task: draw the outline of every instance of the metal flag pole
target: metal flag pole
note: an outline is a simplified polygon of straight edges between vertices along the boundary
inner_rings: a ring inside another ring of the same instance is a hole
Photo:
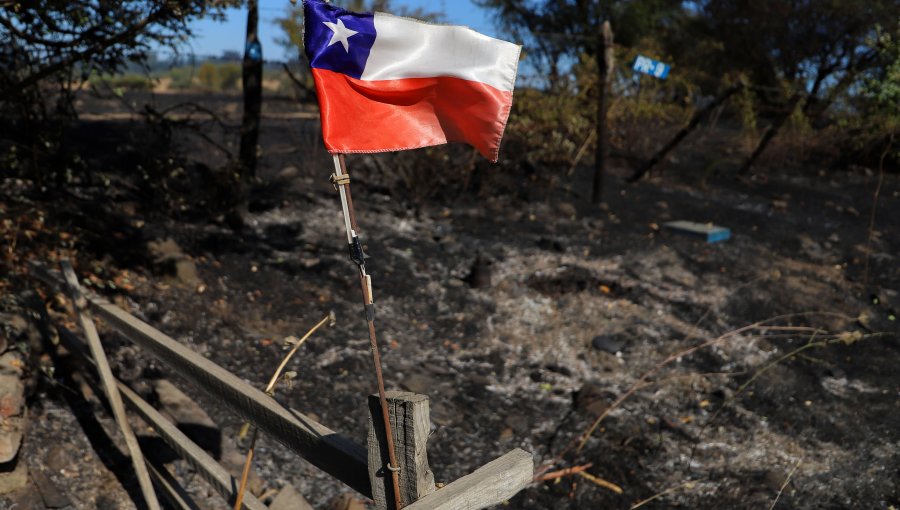
[[[350,189],[350,177],[346,170],[345,157],[341,154],[333,156],[335,172],[331,177],[331,181],[340,194],[341,204],[351,259],[357,264],[371,349],[373,357],[376,378],[385,431],[385,441],[388,449],[389,463],[385,468],[391,473],[395,505],[396,510],[402,508],[399,480],[400,466],[397,462],[390,419],[383,378],[380,353],[378,347],[374,323],[375,309],[372,291],[371,277],[366,273],[365,264],[365,255],[358,234],[359,230],[356,221]]]

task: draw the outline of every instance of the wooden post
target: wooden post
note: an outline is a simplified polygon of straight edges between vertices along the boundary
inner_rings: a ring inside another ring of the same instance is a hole
[[[141,451],[136,437],[129,424],[123,403],[118,388],[107,359],[95,325],[89,313],[86,309],[87,301],[83,295],[76,275],[71,264],[66,260],[62,260],[61,266],[76,315],[88,341],[91,355],[95,361],[100,378],[115,419],[124,437],[132,462],[138,482],[146,504],[149,510],[159,510],[160,507]]]
[[[605,165],[609,155],[607,120],[609,88],[614,66],[614,36],[609,21],[604,21],[598,35],[596,58],[598,69],[598,99],[596,119],[597,146],[595,156],[595,171],[593,184],[592,203],[596,204],[602,202],[603,184],[603,179],[605,172]]]
[[[243,111],[239,155],[241,186],[245,186],[247,182],[255,176],[257,161],[258,139],[259,133],[262,98],[262,79],[263,71],[262,48],[257,34],[258,30],[258,0],[249,0],[246,33],[246,45],[242,65]]]
[[[397,458],[402,469],[399,475],[402,505],[406,507],[435,490],[434,476],[428,465],[426,444],[430,431],[430,413],[428,396],[398,391],[387,391],[386,395]],[[370,414],[368,440],[368,462],[373,498],[379,510],[395,510],[392,481],[385,468],[388,464],[388,453],[387,446],[383,441],[384,436],[382,412],[379,395],[371,395],[368,401]]]

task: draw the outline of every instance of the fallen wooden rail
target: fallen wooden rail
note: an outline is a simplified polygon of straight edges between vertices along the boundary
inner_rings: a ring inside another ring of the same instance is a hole
[[[186,461],[225,499],[232,505],[237,489],[237,480],[211,456],[189,438],[174,424],[164,417],[153,407],[120,381],[116,381],[118,390],[128,406],[150,425],[154,430],[180,457]],[[83,342],[74,333],[58,325],[57,329],[60,339],[67,349],[89,363],[95,364]],[[251,495],[245,495],[243,505],[246,510],[267,510],[267,506]],[[162,473],[157,473],[158,483]]]
[[[383,471],[384,461],[378,458],[384,447],[378,443],[380,435],[370,431],[368,449],[299,412],[284,407],[272,398],[226,370],[91,292],[85,292],[84,297],[90,310],[112,328],[159,359],[175,372],[297,454],[366,497],[375,500],[379,509],[393,510],[393,502],[382,497],[387,487]],[[430,426],[427,396],[402,392],[392,393],[390,420],[404,436],[398,446],[398,458],[405,459],[406,467],[400,483],[405,509],[475,510],[502,503],[533,482],[533,461],[530,453],[517,449],[489,463],[472,473],[437,490],[428,465],[425,444]],[[162,438],[198,470],[228,500],[237,489],[232,477],[150,406],[120,382],[117,386],[129,405],[158,431]],[[33,262],[32,275],[59,292],[67,287],[57,273]],[[262,510],[251,503],[244,506],[252,510]]]
[[[311,463],[367,497],[371,498],[371,487],[369,482],[366,449],[299,412],[286,409],[269,396],[217,365],[93,293],[86,292],[85,297],[91,310],[111,327],[158,358],[174,371],[214,398],[228,403],[229,408]],[[55,273],[39,266],[32,266],[35,276],[58,291],[65,288]]]

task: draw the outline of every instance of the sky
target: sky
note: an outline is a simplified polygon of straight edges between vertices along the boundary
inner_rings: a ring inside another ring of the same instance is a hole
[[[220,56],[226,49],[243,53],[244,39],[246,27],[246,9],[230,9],[226,12],[227,20],[221,23],[206,19],[195,21],[191,26],[195,34],[186,50],[202,56]],[[430,11],[436,11],[445,13],[445,23],[451,24],[466,25],[486,35],[497,37],[497,33],[491,14],[473,4],[471,0],[394,0],[394,4],[412,9],[421,8]],[[259,0],[260,10],[259,36],[263,47],[263,52],[265,60],[287,60],[294,57],[275,41],[283,36],[281,30],[275,23],[276,19],[282,17],[291,4],[289,0]]]

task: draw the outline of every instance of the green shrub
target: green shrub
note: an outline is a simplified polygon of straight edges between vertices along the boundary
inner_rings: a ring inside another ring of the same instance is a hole
[[[193,86],[194,76],[194,69],[190,67],[181,67],[177,68],[174,68],[169,71],[168,75],[171,80],[170,88],[179,90],[188,89]]]
[[[217,66],[218,82],[221,91],[229,91],[240,90],[241,87],[242,69],[241,65],[234,63],[225,63]]]
[[[208,92],[216,92],[221,90],[221,85],[218,74],[217,66],[210,62],[204,62],[197,71],[197,82],[201,89]]]
[[[107,87],[115,92],[120,94],[125,91],[142,91],[151,90],[154,85],[154,81],[151,77],[141,74],[130,73],[123,75],[95,75],[91,77],[90,82],[96,87]]]

